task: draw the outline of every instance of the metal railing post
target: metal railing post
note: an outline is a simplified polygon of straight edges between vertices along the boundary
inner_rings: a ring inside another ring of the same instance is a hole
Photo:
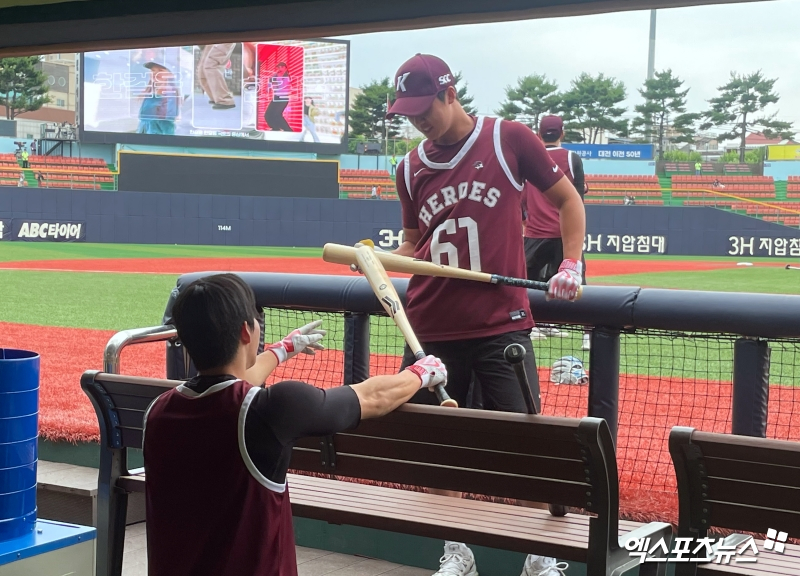
[[[116,374],[120,374],[120,358],[122,350],[130,345],[150,342],[165,341],[177,336],[177,331],[172,325],[162,325],[153,327],[126,330],[116,333],[108,342],[104,351],[104,372]]]

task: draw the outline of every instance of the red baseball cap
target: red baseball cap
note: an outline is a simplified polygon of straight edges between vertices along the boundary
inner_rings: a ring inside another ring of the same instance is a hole
[[[539,134],[545,134],[558,135],[563,132],[563,121],[559,116],[553,115],[548,115],[541,118],[539,129]]]
[[[402,65],[395,75],[395,100],[388,110],[386,117],[390,119],[395,115],[410,116],[417,116],[423,114],[430,108],[438,93],[455,84],[455,79],[448,65],[438,57],[425,54],[417,54]]]

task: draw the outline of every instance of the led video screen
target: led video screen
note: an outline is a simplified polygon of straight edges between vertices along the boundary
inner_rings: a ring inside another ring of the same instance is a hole
[[[310,151],[333,153],[346,152],[349,44],[343,41],[323,40],[252,42],[89,52],[83,54],[81,92],[81,139],[88,142],[142,143],[164,145]]]

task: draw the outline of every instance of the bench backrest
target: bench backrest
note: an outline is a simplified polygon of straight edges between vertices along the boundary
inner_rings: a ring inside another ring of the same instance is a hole
[[[726,434],[707,433],[684,427],[676,427],[671,430],[669,444],[678,482],[679,500],[679,530],[683,535],[693,531],[704,536],[710,526],[751,532],[766,533],[769,528],[800,535],[800,443]]]
[[[604,420],[594,419],[579,420],[464,409],[456,410],[438,407],[407,405],[380,419],[363,421],[355,430],[335,435],[332,439],[320,438],[303,439],[296,444],[291,464],[293,469],[447,490],[473,492],[498,497],[530,500],[534,494],[538,501],[595,510],[605,498],[599,484],[617,486],[616,469],[613,450],[609,453],[600,448],[608,428]],[[614,478],[592,478],[610,467]]]
[[[383,418],[363,421],[356,429],[330,437],[301,439],[295,446],[291,466],[293,470],[440,489],[478,493],[496,497],[529,500],[586,509],[610,520],[609,534],[617,534],[618,480],[613,441],[606,421],[594,418],[573,419],[462,409],[406,405]],[[88,372],[82,377],[81,385],[94,404],[100,424],[102,445],[109,450],[142,447],[143,414],[154,398],[181,383],[177,381]]]
[[[103,373],[96,371],[86,371],[81,378],[81,387],[90,399],[98,416],[101,436],[101,447],[109,449],[142,448],[143,436],[143,423],[145,411],[153,400],[163,393],[179,385],[181,381],[167,380]]]

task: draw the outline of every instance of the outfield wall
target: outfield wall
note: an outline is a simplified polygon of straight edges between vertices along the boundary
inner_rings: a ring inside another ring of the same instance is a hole
[[[37,223],[36,230],[55,230],[50,224],[82,224],[80,239],[87,242],[225,245],[320,246],[326,242],[351,244],[367,236],[389,248],[399,240],[400,204],[389,201],[264,197],[229,195],[146,192],[116,192],[0,187],[0,222],[3,226],[3,240],[16,240],[23,225]],[[587,210],[587,252],[668,255],[800,257],[800,230],[710,208],[588,205]],[[72,240],[68,235],[62,238],[57,235],[42,240]]]

